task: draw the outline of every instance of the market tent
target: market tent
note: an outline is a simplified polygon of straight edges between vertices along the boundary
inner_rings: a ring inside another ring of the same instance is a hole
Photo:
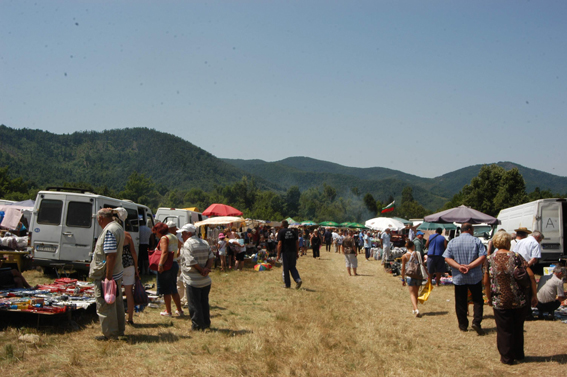
[[[310,220],[306,220],[306,221],[301,222],[301,225],[306,226],[313,226],[318,225],[317,223]]]
[[[373,219],[367,220],[365,223],[366,227],[371,228],[369,229],[383,231],[386,229],[389,229],[395,231],[400,230],[405,228],[405,224],[398,220],[392,218],[382,217],[378,217]]]
[[[352,223],[349,223],[349,228],[358,228],[363,229],[368,228],[364,225],[359,223],[354,222],[350,222]]]
[[[447,230],[456,230],[457,226],[452,223],[440,223],[426,222],[422,222],[417,228],[417,230],[426,231],[432,230],[436,230],[437,228],[441,228]]]
[[[201,215],[208,216],[242,216],[242,212],[232,207],[224,204],[216,203],[209,206]]]
[[[198,227],[208,225],[216,225],[237,224],[241,224],[241,225],[246,223],[245,219],[241,217],[229,216],[220,216],[218,217],[214,217],[201,221],[195,223],[194,225]]]
[[[476,224],[485,223],[491,225],[496,225],[500,223],[498,219],[466,206],[462,204],[461,206],[424,217],[424,221],[430,222],[453,223],[453,222],[460,223],[467,223]]]
[[[288,224],[297,223],[297,221],[290,217],[289,217],[284,220],[288,221]]]
[[[324,226],[331,226],[335,227],[339,225],[338,223],[331,221],[325,221],[320,223],[319,224],[319,225]]]
[[[344,223],[340,223],[339,226],[342,227],[348,228],[351,223],[349,222],[342,222]]]
[[[188,210],[194,212],[199,212],[198,208],[196,207],[187,207],[189,208],[184,208],[182,209]]]

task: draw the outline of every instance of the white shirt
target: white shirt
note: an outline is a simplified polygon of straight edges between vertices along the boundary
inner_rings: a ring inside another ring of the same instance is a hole
[[[512,251],[516,252],[521,255],[528,262],[533,258],[541,258],[541,246],[537,240],[531,235],[519,241],[518,242]]]
[[[383,247],[390,247],[390,235],[388,233],[384,232],[381,236]]]
[[[152,233],[150,228],[149,227],[145,225],[141,225],[139,228],[139,239],[140,237],[139,243],[142,245],[149,245],[149,243],[150,237]]]

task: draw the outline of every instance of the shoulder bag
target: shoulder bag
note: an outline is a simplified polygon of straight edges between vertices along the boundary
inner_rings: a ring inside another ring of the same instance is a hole
[[[154,271],[158,271],[160,260],[161,260],[162,252],[159,248],[159,242],[156,249],[148,251],[149,261],[149,269]],[[173,252],[164,251],[169,254],[168,255],[164,265],[164,271],[168,270],[172,267],[173,261]]]

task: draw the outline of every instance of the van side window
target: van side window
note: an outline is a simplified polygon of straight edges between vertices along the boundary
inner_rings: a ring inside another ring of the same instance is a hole
[[[139,230],[138,222],[139,222],[138,218],[138,214],[136,210],[128,208],[126,209],[128,214],[126,221],[125,228],[126,231],[131,232],[138,232]]]
[[[68,208],[66,221],[66,225],[72,227],[81,227],[90,228],[92,224],[92,203],[84,202],[71,202],[68,204]]]
[[[40,224],[55,225],[59,225],[61,221],[62,207],[63,202],[59,200],[43,199],[40,204],[38,212],[37,222]]]

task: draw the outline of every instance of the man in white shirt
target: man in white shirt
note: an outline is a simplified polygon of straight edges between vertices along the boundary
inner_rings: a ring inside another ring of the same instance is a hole
[[[521,255],[528,263],[529,267],[533,267],[538,261],[541,257],[541,246],[540,244],[544,238],[544,235],[540,232],[536,230],[530,235],[519,240],[515,247],[511,250]],[[518,236],[528,235],[530,231],[525,228],[520,228],[515,230]]]
[[[383,251],[382,265],[385,265],[385,261],[390,258],[391,241],[390,240],[390,230],[388,227],[381,235],[381,239]]]
[[[561,305],[561,301],[565,299],[565,296],[563,284],[563,279],[566,275],[566,271],[564,267],[560,266],[556,266],[553,271],[554,274],[543,276],[538,283],[538,291],[537,295],[538,301],[537,307],[539,311],[539,319],[543,318],[543,313],[549,313],[551,319],[553,319],[553,312]]]

